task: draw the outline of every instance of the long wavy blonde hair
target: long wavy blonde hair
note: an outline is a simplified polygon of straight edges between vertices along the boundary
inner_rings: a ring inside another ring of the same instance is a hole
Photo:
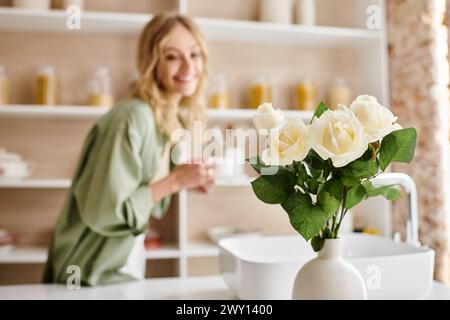
[[[158,14],[146,25],[141,34],[139,39],[137,51],[137,65],[139,76],[135,86],[134,95],[140,98],[149,104],[153,111],[157,125],[161,133],[169,137],[173,130],[182,127],[190,129],[196,120],[205,121],[206,109],[206,103],[204,97],[204,90],[209,71],[208,64],[208,55],[206,45],[204,39],[196,25],[188,17],[176,14]],[[198,86],[195,92],[192,96],[183,98],[180,104],[174,101],[173,97],[160,86],[157,77],[157,67],[158,63],[162,57],[164,46],[169,35],[173,28],[180,24],[190,31],[200,46],[204,65],[203,72],[199,78]]]

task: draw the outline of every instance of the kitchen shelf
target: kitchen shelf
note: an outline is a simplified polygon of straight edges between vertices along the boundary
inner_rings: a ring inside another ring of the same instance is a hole
[[[0,180],[0,188],[17,189],[65,189],[70,188],[71,184],[71,180],[67,179],[47,179],[49,180],[41,179],[28,179],[30,180],[8,181],[4,180]]]
[[[230,121],[228,122],[239,121],[251,121],[252,117],[255,115],[256,111],[255,109],[228,109],[224,110],[216,109],[208,109],[208,120],[218,122],[223,122]],[[303,120],[308,121],[312,118],[314,112],[310,111],[302,111],[282,109],[284,115],[289,118],[299,117]]]
[[[29,179],[27,180],[20,180],[16,181],[10,180],[0,180],[0,189],[67,189],[71,187],[71,179]],[[217,179],[215,186],[220,187],[246,186],[250,186],[250,182],[254,179],[245,176],[241,178],[225,179]]]
[[[243,176],[245,177],[233,178],[219,178],[215,180],[215,186],[218,187],[243,187],[250,186],[250,184],[254,179],[254,178],[247,176]]]
[[[26,118],[32,117],[33,118],[90,118],[95,119],[100,117],[110,110],[109,108],[88,106],[49,106],[51,107],[32,105],[6,105],[4,106],[0,106],[0,117],[21,118],[21,117]],[[250,121],[255,113],[255,109],[236,109],[219,110],[221,109],[208,109],[207,114],[208,120],[212,122],[243,121]],[[304,120],[309,121],[313,115],[313,111],[282,110],[283,112],[288,118],[299,117]]]
[[[164,244],[159,248],[146,250],[146,258],[149,259],[155,260],[156,259],[168,259],[179,258],[180,256],[180,251],[176,245],[172,244]]]
[[[24,264],[26,263],[31,264],[38,263],[40,264],[45,262],[47,258],[47,248],[14,248],[9,252],[0,254],[0,263],[9,264]]]
[[[0,264],[40,264],[45,263],[47,256],[47,248],[31,248],[22,247],[24,248],[17,247],[19,248],[14,248],[9,252],[0,254]],[[199,242],[197,243],[192,243],[187,245],[185,255],[188,257],[209,257],[218,256],[219,250],[217,246],[211,243],[205,242]],[[176,245],[170,244],[163,245],[159,248],[146,250],[146,257],[148,260],[169,259],[176,259],[180,257],[181,252]]]
[[[219,246],[211,242],[205,241],[199,241],[197,242],[192,242],[187,244],[186,252],[186,256],[189,258],[202,257],[215,257],[219,255]]]
[[[5,253],[0,254],[0,264],[41,264],[46,262],[47,256],[47,248],[13,248],[11,252]],[[180,252],[176,245],[169,244],[167,245],[163,245],[157,249],[151,249],[146,251],[146,260],[169,259],[176,259],[180,257]]]
[[[0,117],[22,117],[45,118],[98,118],[107,112],[110,108],[86,106],[49,106],[27,105],[6,105],[4,106],[0,106]]]
[[[207,39],[214,41],[228,41],[248,43],[257,43],[299,45],[325,46],[329,47],[338,46],[365,46],[369,44],[378,44],[381,38],[381,32],[363,29],[316,26],[287,25],[263,22],[204,18],[194,18]],[[72,30],[67,28],[66,23],[69,14],[62,10],[34,10],[3,7],[0,11],[0,31],[51,32],[70,34],[87,33],[130,34],[139,33],[152,16],[148,14],[118,13],[108,12],[82,11],[81,16],[81,28]]]

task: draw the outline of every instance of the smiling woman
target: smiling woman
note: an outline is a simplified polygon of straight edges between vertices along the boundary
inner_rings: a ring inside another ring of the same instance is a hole
[[[188,30],[181,25],[177,25],[174,30],[172,36],[164,49],[164,58],[158,66],[157,71],[162,86],[180,98],[183,96],[191,96],[196,92],[199,76],[204,68],[203,63],[201,46],[197,43]],[[174,42],[178,42],[179,46],[174,46]]]
[[[145,273],[144,233],[148,226],[150,215],[161,217],[165,212],[170,201],[170,195],[184,189],[192,189],[202,192],[209,192],[214,182],[208,164],[187,164],[175,167],[170,173],[168,156],[171,145],[169,138],[174,130],[181,127],[191,127],[194,120],[204,120],[203,85],[207,73],[206,48],[202,38],[194,25],[188,18],[177,15],[158,15],[144,27],[139,41],[137,59],[139,76],[133,98],[119,102],[110,112],[96,122],[86,139],[71,187],[53,235],[44,277],[45,282],[66,282],[72,278],[68,270],[78,267],[81,285],[93,285],[118,282],[143,278]]]
[[[208,72],[207,52],[205,43],[197,28],[189,18],[178,16],[157,15],[144,29],[139,40],[138,55],[138,68],[140,75],[135,94],[148,103],[154,111],[157,122],[163,132],[169,133],[180,126],[177,114],[182,105],[185,112],[183,116],[189,118],[181,120],[190,125],[196,120],[203,120],[206,112],[206,106],[203,95],[204,88]]]

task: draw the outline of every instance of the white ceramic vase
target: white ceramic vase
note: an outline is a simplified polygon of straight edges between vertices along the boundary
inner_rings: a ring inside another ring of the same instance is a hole
[[[358,270],[351,264],[342,258],[341,250],[342,246],[342,239],[326,239],[323,248],[319,252],[317,257],[311,260],[301,267],[297,274],[294,283],[292,295],[292,299],[297,300],[367,300],[367,293],[364,281]]]

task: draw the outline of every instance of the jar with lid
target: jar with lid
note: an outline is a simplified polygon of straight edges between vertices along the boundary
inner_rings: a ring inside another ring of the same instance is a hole
[[[110,76],[109,69],[105,67],[101,67],[96,69],[92,78],[89,84],[89,105],[94,106],[108,107],[112,107],[114,103],[114,99],[111,92],[111,80]]]
[[[256,108],[260,105],[267,102],[272,102],[272,92],[269,80],[267,76],[261,75],[255,79],[250,87],[249,94],[249,108]]]
[[[226,109],[230,108],[230,95],[228,89],[226,77],[223,73],[219,73],[214,75],[211,83],[211,87],[209,97],[209,102],[208,104],[209,108],[218,109]]]
[[[335,109],[340,105],[344,105],[349,107],[351,103],[351,97],[352,93],[344,78],[337,78],[330,88],[328,94],[328,99],[327,103],[330,108]]]
[[[295,7],[295,22],[296,24],[305,25],[315,25],[316,23],[316,5],[315,0],[296,0]]]
[[[13,0],[13,7],[27,9],[43,9],[47,10],[50,9],[51,0]]]
[[[35,103],[41,105],[55,105],[58,103],[59,95],[59,85],[54,68],[50,66],[46,66],[38,69],[37,82],[37,87],[36,94]]]
[[[292,18],[293,14],[292,10],[293,4],[293,0],[260,0],[259,15],[260,20],[266,22],[279,23],[283,23],[288,24],[292,23]]]
[[[295,97],[296,101],[295,105],[297,110],[310,111],[315,110],[317,103],[317,89],[313,81],[308,78],[306,78],[301,81],[295,86]]]
[[[84,0],[63,0],[62,3],[62,8],[65,9],[66,9],[71,6],[76,6],[81,10],[85,9],[84,8]]]
[[[0,105],[5,105],[10,103],[10,89],[9,80],[6,71],[5,67],[0,65]]]

